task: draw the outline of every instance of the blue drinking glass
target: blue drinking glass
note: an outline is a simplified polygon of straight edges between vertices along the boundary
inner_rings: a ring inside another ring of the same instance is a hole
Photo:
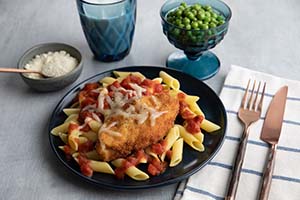
[[[215,75],[219,70],[220,66],[220,62],[216,55],[209,51],[208,50],[216,46],[224,37],[227,32],[231,15],[231,10],[226,4],[221,1],[217,0],[168,0],[161,8],[160,14],[162,21],[163,32],[167,37],[170,43],[174,45],[177,48],[183,50],[183,52],[174,52],[168,57],[166,65],[168,67],[177,69],[189,74],[201,80],[207,79]],[[225,23],[214,28],[210,28],[206,30],[186,30],[168,22],[167,17],[168,13],[179,7],[182,2],[186,2],[188,6],[198,3],[202,5],[210,5],[214,11],[224,17]]]
[[[90,48],[95,56],[96,59],[106,62],[117,61],[122,59],[129,54],[131,47],[134,34],[136,18],[136,0],[77,0],[77,5],[81,23],[84,33]]]

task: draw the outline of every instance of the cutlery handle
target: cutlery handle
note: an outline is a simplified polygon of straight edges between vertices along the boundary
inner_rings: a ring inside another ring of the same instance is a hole
[[[238,185],[241,171],[243,163],[246,150],[248,137],[249,133],[248,126],[245,126],[245,127],[238,149],[236,158],[235,163],[232,170],[231,178],[228,189],[227,194],[225,198],[225,200],[233,200],[235,199]]]
[[[269,153],[267,165],[263,174],[263,181],[261,191],[259,198],[259,200],[267,200],[268,198],[269,192],[270,190],[272,177],[275,164],[275,157],[277,148],[277,144],[272,144],[271,149]]]

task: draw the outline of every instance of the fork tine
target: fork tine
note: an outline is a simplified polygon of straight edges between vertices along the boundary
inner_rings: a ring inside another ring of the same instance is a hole
[[[255,110],[256,112],[257,104],[258,104],[257,101],[258,96],[260,88],[261,82],[260,80],[259,83],[257,90],[256,91],[256,93],[255,98],[252,105],[252,110]]]
[[[241,107],[244,108],[245,106],[246,101],[249,87],[250,83],[251,78],[250,80],[249,78],[248,82],[247,87],[245,91],[245,93],[242,100]]]
[[[256,80],[254,80],[254,82],[251,93],[248,103],[247,107],[250,111],[252,100],[253,95],[256,83]]]
[[[257,110],[260,111],[261,111],[262,107],[263,100],[265,92],[266,82],[264,84],[262,93],[261,97]]]

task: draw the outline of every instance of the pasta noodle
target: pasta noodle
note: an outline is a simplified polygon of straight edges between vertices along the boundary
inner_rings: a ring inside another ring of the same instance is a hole
[[[182,161],[183,143],[183,138],[181,138],[176,141],[175,142],[172,147],[172,154],[169,166],[172,167],[176,166],[177,165]]]
[[[174,143],[179,137],[180,135],[178,127],[174,126],[175,127],[171,128],[167,135],[165,139],[166,143],[165,150],[161,157],[161,160],[164,161],[167,151],[171,148]]]
[[[164,84],[165,83],[171,88],[175,90],[179,90],[180,86],[180,85],[179,81],[171,76],[165,72],[164,71],[160,71],[159,75],[163,80]]]
[[[204,150],[204,145],[194,136],[186,131],[186,129],[182,126],[177,124],[174,126],[178,126],[180,134],[180,135],[186,143],[194,149],[200,152],[204,151],[205,149]]]
[[[220,129],[220,126],[215,124],[215,123],[212,122],[206,119],[204,119],[200,125],[201,128],[207,132],[213,132]]]

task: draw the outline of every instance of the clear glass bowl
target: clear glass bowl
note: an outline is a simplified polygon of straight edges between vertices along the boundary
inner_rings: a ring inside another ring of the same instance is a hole
[[[219,70],[220,66],[220,62],[216,55],[208,51],[210,49],[215,47],[224,37],[227,32],[231,15],[231,10],[224,2],[217,0],[168,0],[162,7],[160,13],[162,21],[163,32],[167,37],[170,43],[172,44],[177,48],[183,50],[183,52],[175,52],[170,55],[167,60],[167,67],[174,68],[189,74],[201,80],[207,79],[215,75]],[[207,5],[211,6],[213,10],[224,17],[225,23],[214,28],[210,28],[206,30],[186,30],[168,22],[167,20],[167,16],[169,12],[179,7],[182,2],[186,2],[188,6],[198,3],[202,5]]]

